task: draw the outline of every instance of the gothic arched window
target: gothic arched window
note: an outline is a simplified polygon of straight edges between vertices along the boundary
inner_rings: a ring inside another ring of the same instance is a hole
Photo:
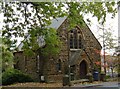
[[[77,49],[78,47],[77,43],[78,43],[77,30],[74,30],[74,48]]]
[[[80,48],[81,50],[82,46],[81,35],[79,35],[78,38],[78,48]]]
[[[82,47],[81,34],[79,30],[74,29],[70,31],[69,36],[69,41],[70,49],[81,49]]]
[[[70,48],[74,48],[73,45],[74,41],[73,37],[74,39],[73,34],[70,34]]]

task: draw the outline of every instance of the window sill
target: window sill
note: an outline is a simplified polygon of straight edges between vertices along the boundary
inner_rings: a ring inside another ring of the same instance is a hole
[[[80,51],[82,49],[70,49],[70,51]]]

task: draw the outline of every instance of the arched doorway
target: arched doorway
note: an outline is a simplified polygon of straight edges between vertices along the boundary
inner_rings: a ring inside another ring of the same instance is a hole
[[[87,64],[85,60],[83,60],[80,64],[80,79],[85,79],[86,78],[87,70]]]

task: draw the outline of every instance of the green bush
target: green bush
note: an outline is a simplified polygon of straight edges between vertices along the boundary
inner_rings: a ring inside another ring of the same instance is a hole
[[[28,75],[23,73],[18,70],[14,69],[10,69],[6,70],[6,71],[2,73],[2,85],[7,85],[15,83],[19,83],[28,82],[33,82],[33,79]]]
[[[106,79],[107,79],[111,78],[110,75],[106,75]]]

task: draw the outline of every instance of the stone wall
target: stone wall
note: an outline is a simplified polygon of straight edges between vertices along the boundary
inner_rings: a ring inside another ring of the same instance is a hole
[[[101,59],[101,48],[102,48],[100,44],[97,39],[96,39],[94,35],[91,31],[87,25],[84,29],[82,28],[83,31],[82,31],[84,35],[85,39],[85,42],[86,50],[88,53],[94,64],[94,66],[98,66],[97,67],[99,71],[101,70],[100,66],[99,66],[95,65],[95,62],[99,61],[100,63]]]
[[[14,54],[15,58],[14,59],[16,63],[14,66],[15,68],[23,72],[23,73],[27,73],[28,74],[36,81],[40,81],[39,78],[39,74],[37,74],[36,61],[36,57],[31,57],[33,56],[29,57],[24,55],[23,52],[15,52]]]
[[[66,19],[62,25],[61,25],[57,31],[58,32],[58,36],[59,36],[62,43],[61,47],[60,48],[60,52],[58,56],[54,58],[53,56],[53,58],[49,58],[48,62],[47,60],[46,71],[45,69],[46,75],[45,73],[46,78],[46,82],[61,82],[64,74],[66,70],[67,69],[65,69],[67,65],[68,67],[68,48],[67,44],[68,46],[67,39],[67,30],[69,30],[65,27],[67,27],[67,23]],[[61,60],[61,69],[59,72],[56,67],[57,67],[58,60]]]
[[[61,26],[57,29],[58,35],[59,36],[62,43],[61,47],[60,48],[60,52],[58,56],[56,57],[45,57],[41,55],[39,55],[39,61],[36,54],[36,57],[28,57],[23,54],[23,52],[18,52],[14,53],[15,55],[15,60],[18,59],[19,59],[18,63],[15,65],[19,65],[17,67],[17,69],[19,69],[23,72],[27,73],[28,74],[37,81],[40,81],[40,76],[44,76],[45,80],[45,82],[61,82],[63,77],[66,71],[67,74],[68,72],[68,67],[69,55],[70,51],[69,49],[68,32],[69,31],[68,26],[69,25],[67,21],[66,19]],[[100,54],[97,54],[94,50],[94,49],[101,50],[101,46],[100,46],[95,38],[88,28],[87,28],[82,29],[81,27],[81,30],[84,36],[84,43],[85,49],[88,54],[88,55],[83,51],[79,57],[78,58],[77,63],[78,64],[74,65],[74,79],[80,79],[80,68],[79,70],[80,63],[83,59],[84,60],[87,62],[87,72],[90,72],[92,67],[92,63],[95,64],[94,63],[94,61],[100,61]],[[61,70],[58,71],[57,68],[57,64],[60,59],[61,63]],[[90,59],[88,58],[90,57]],[[91,60],[92,62],[91,64]],[[89,57],[88,56],[89,54]]]

